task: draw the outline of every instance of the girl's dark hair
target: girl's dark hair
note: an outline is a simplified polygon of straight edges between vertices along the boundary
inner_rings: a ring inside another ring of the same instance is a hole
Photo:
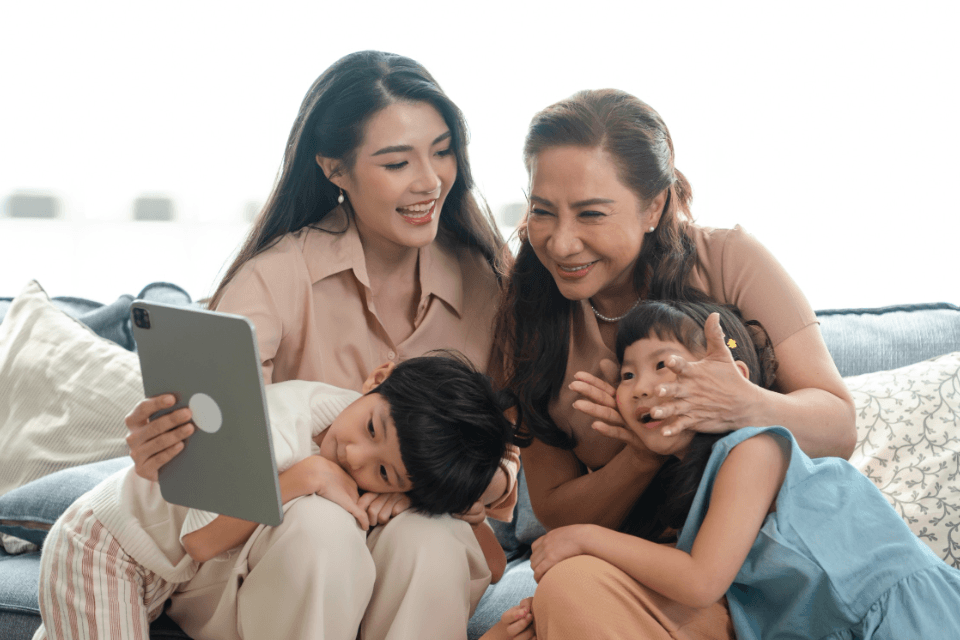
[[[316,162],[316,155],[339,160],[344,171],[351,171],[369,119],[385,107],[396,102],[422,102],[432,105],[442,116],[451,133],[451,145],[457,161],[457,177],[446,199],[439,221],[438,238],[449,245],[476,248],[500,275],[504,241],[486,205],[473,192],[474,183],[467,153],[468,133],[462,112],[446,95],[426,69],[413,60],[399,55],[376,51],[360,51],[341,58],[319,76],[305,96],[288,138],[283,161],[274,188],[235,260],[227,270],[210,301],[209,308],[215,308],[227,285],[246,262],[269,247],[285,234],[310,226],[316,227],[337,204],[339,190],[324,174]]]
[[[402,459],[414,488],[407,492],[414,509],[427,514],[455,514],[464,512],[478,500],[489,485],[505,453],[507,444],[514,442],[515,426],[505,417],[504,412],[516,405],[515,398],[507,392],[495,390],[489,378],[475,369],[466,358],[454,352],[440,351],[401,362],[384,381],[370,393],[380,394],[387,402],[396,427]]]
[[[742,362],[748,367],[750,381],[764,388],[771,388],[775,378],[777,366],[772,344],[758,321],[745,321],[736,306],[712,302],[704,294],[694,295],[683,301],[644,301],[620,322],[616,339],[616,356],[622,364],[625,349],[639,340],[654,336],[662,340],[675,340],[696,355],[706,351],[706,340],[703,328],[709,315],[714,312],[720,313],[720,324],[734,359]],[[662,467],[621,524],[620,531],[658,542],[668,542],[675,539],[675,532],[683,525],[702,477],[713,446],[724,434],[696,433],[683,460],[671,457]]]
[[[649,299],[675,299],[683,296],[690,271],[696,261],[696,247],[684,229],[693,218],[689,208],[693,193],[687,179],[674,166],[674,150],[669,131],[657,112],[636,97],[615,89],[582,91],[535,114],[525,141],[524,158],[529,173],[541,152],[561,145],[603,149],[615,164],[621,182],[632,190],[643,205],[665,191],[667,195],[656,231],[645,235],[632,278],[637,294]],[[548,403],[558,395],[566,371],[570,334],[570,319],[577,302],[564,299],[549,272],[537,258],[528,239],[525,219],[517,230],[521,246],[503,294],[495,331],[501,353],[493,362],[496,381],[517,393],[524,411],[528,444],[532,436],[558,448],[572,449],[577,440],[554,425],[548,414]]]

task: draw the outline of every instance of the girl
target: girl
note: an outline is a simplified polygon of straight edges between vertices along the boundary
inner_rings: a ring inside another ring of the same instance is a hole
[[[647,505],[657,518],[628,518],[622,533],[588,524],[557,528],[534,542],[531,562],[538,585],[531,617],[523,604],[503,616],[516,637],[534,637],[530,625],[537,617],[541,589],[555,594],[575,574],[580,563],[603,562],[620,575],[669,599],[699,610],[726,597],[738,640],[769,638],[955,638],[960,627],[960,572],[945,564],[911,532],[877,488],[845,460],[832,457],[812,459],[802,452],[792,434],[782,427],[744,428],[724,435],[684,431],[667,437],[672,418],[657,419],[656,410],[678,380],[670,360],[722,355],[746,378],[763,387],[770,386],[775,368],[765,336],[758,348],[736,310],[709,302],[643,302],[620,323],[615,350],[621,366],[617,389],[586,373],[577,376],[596,390],[593,396],[622,417],[623,428],[599,421],[592,426],[602,433],[671,458],[655,482],[656,504]],[[591,637],[623,637],[604,633],[603,604],[599,602]],[[536,638],[551,638],[550,628],[563,622],[552,614],[549,628],[536,627]],[[643,607],[645,589],[634,605]],[[676,547],[660,544],[676,539]]]
[[[211,300],[211,309],[247,316],[255,324],[265,384],[294,379],[323,382],[355,391],[381,361],[398,362],[437,349],[455,349],[484,371],[490,354],[504,243],[489,213],[474,194],[463,115],[425,68],[407,57],[375,51],[362,51],[345,56],[320,75],[306,94],[290,133],[276,185],[248,238]],[[362,592],[357,598],[363,638],[464,638],[469,617],[492,577],[475,534],[487,533],[484,515],[509,519],[515,500],[518,457],[514,448],[480,500],[462,519],[425,517],[410,511],[403,495],[368,493],[358,499],[373,525],[359,552],[377,573],[372,595]],[[250,576],[237,585],[230,573],[206,564],[210,586],[176,593],[169,613],[192,637],[236,637],[237,608],[255,611],[243,625],[244,637],[312,638],[323,632],[322,600],[347,587],[312,542],[318,536],[346,538],[346,532],[328,530],[338,521],[315,512],[285,520],[278,530],[301,518],[310,523],[291,535],[277,530],[251,546],[251,557],[238,559]],[[193,428],[188,409],[151,422],[147,419],[162,406],[162,397],[143,400],[128,418],[130,450],[140,476],[155,481],[158,468],[179,452]],[[281,570],[289,587],[280,590],[268,577]],[[291,577],[306,584],[320,583],[310,589],[297,588]],[[219,590],[225,596],[211,603],[209,593]]]

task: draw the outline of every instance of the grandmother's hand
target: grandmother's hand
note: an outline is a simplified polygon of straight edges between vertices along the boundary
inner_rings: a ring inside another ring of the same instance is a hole
[[[579,411],[595,419],[591,426],[596,431],[602,435],[622,441],[645,458],[651,452],[623,418],[617,404],[615,387],[603,380],[589,373],[581,371],[574,374],[575,380],[568,387],[582,396],[571,405]],[[616,378],[620,375],[614,363],[605,359],[600,362],[601,371],[607,376],[611,371],[617,371]],[[610,375],[611,380],[615,376]]]
[[[675,435],[686,429],[693,429],[699,432],[720,433],[751,425],[750,410],[762,403],[762,390],[743,375],[735,362],[732,354],[726,343],[719,321],[719,314],[713,313],[707,318],[704,328],[708,350],[701,360],[690,362],[677,355],[669,356],[664,365],[678,376],[673,382],[661,384],[653,391],[661,403],[651,411],[651,417],[657,421],[677,417],[662,429],[663,436]]]

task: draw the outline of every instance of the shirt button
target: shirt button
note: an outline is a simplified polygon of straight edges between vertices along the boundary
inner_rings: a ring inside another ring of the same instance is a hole
[[[387,357],[390,360],[394,360],[396,357],[396,353],[392,350],[388,352]]]

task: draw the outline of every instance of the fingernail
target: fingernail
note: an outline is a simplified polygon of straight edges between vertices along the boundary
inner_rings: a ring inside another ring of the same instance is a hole
[[[655,418],[661,418],[664,412],[660,409],[656,409],[652,412],[652,416]]]
[[[163,397],[163,405],[168,406],[172,406],[175,402],[175,398],[172,396],[168,395]]]
[[[666,389],[663,387],[661,387],[658,391],[658,396],[662,397],[666,395]]]
[[[673,432],[670,430],[666,430],[663,432],[664,436],[671,436]]]

